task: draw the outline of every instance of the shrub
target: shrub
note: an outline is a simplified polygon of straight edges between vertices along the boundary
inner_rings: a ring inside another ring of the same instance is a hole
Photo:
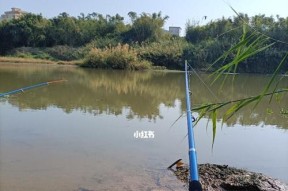
[[[34,58],[39,59],[54,60],[51,56],[42,49],[41,48],[23,47],[19,47],[21,48],[17,48],[10,51],[9,54],[11,56],[22,58]]]
[[[22,47],[16,48],[12,50],[8,53],[8,55],[17,57],[26,58],[35,58],[39,59],[58,60],[67,61],[78,60],[84,57],[82,52],[83,52],[81,48],[77,48],[66,46],[56,46],[54,47],[45,48],[29,47]]]
[[[183,50],[187,45],[188,44],[182,40],[184,39],[177,38],[174,38],[166,40],[159,42],[155,42],[145,45],[147,44],[141,44],[143,45],[138,48],[138,53],[141,59],[147,60],[153,63],[153,66],[158,66],[165,67],[169,69],[183,69],[183,63],[182,58]]]
[[[87,44],[85,46],[89,48],[100,48],[102,49],[110,46],[114,47],[118,45],[121,40],[120,40],[116,38],[112,38],[104,37],[102,38],[97,38],[93,40]]]
[[[85,58],[84,61],[84,67],[100,68],[123,69],[140,70],[145,69],[149,69],[151,65],[151,63],[147,61],[141,60],[138,57],[137,52],[133,48],[126,44],[124,45],[118,44],[117,46],[113,47],[107,47],[104,49],[92,48]]]
[[[76,48],[68,46],[55,46],[53,47],[44,49],[46,50],[44,51],[56,60],[70,61],[74,60],[78,60],[83,58],[83,56],[82,52],[80,48]]]
[[[107,53],[108,53],[105,49],[104,51],[100,49],[94,48],[93,47],[84,59],[84,64],[82,65],[86,67],[97,68],[108,68],[106,60],[107,60]]]

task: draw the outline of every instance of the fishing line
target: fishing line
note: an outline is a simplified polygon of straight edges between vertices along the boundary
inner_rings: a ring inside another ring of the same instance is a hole
[[[193,68],[192,67],[190,64],[188,64],[192,71],[195,73],[196,77],[198,77],[198,79],[199,79],[202,84],[203,82],[203,84],[211,94],[218,102],[219,100],[218,98],[214,93],[204,81],[198,74],[196,70]]]
[[[218,103],[219,101],[219,99],[218,98],[209,87],[199,75],[193,67],[188,63],[187,64],[195,74],[200,81],[200,82],[204,84],[204,85],[210,93],[217,101]],[[185,113],[182,113],[172,124],[169,128],[171,128],[178,122],[180,118],[184,117]],[[189,73],[189,86],[190,88],[191,74],[191,73]],[[192,97],[192,93],[189,88],[189,91]],[[194,119],[193,123],[195,120],[196,119],[192,116]],[[187,136],[186,134],[185,138]],[[190,72],[189,70],[188,72]],[[192,109],[193,111],[193,108]]]
[[[169,128],[171,129],[180,118],[184,117],[184,114],[186,113],[182,113],[173,123]]]

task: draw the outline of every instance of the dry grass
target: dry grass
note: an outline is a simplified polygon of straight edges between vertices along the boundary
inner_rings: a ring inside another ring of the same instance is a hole
[[[58,63],[53,61],[40,59],[29,58],[25,58],[9,57],[0,57],[0,62],[13,63],[30,63],[45,64],[55,64]]]
[[[136,50],[128,45],[129,44],[123,44],[125,45],[118,44],[117,46],[113,47],[107,47],[103,49],[93,48],[90,51],[86,56],[84,60],[84,64],[83,66],[94,68],[117,69],[140,70],[149,69],[151,68],[151,64],[149,61],[143,60],[139,58]]]
[[[28,58],[9,57],[0,57],[0,64],[1,62],[6,63],[24,63],[41,64],[51,64],[68,65],[80,65],[84,62],[82,60],[68,61],[54,61],[42,59]]]
[[[75,60],[73,61],[58,61],[57,64],[60,65],[82,65],[84,61],[82,60]]]

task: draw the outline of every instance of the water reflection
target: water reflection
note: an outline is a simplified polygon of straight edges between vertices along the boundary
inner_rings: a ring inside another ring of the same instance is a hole
[[[74,110],[79,110],[97,115],[102,114],[108,114],[119,115],[123,114],[123,108],[128,108],[129,112],[126,118],[148,118],[152,121],[162,117],[159,111],[159,105],[163,104],[169,107],[173,107],[175,100],[180,100],[184,104],[184,75],[180,72],[140,72],[118,71],[106,71],[79,69],[73,67],[12,65],[1,65],[0,72],[0,93],[21,87],[41,82],[57,79],[67,79],[68,82],[41,88],[27,92],[21,95],[12,96],[5,100],[21,110],[28,109],[38,110],[41,109],[46,109],[50,106],[61,108],[66,112],[70,113]],[[228,76],[224,85],[221,89],[221,79],[211,87],[209,91],[195,75],[192,78],[192,98],[195,105],[206,103],[238,99],[258,94],[269,80],[269,76],[257,75],[239,75],[232,81],[233,76]],[[245,125],[262,124],[275,125],[281,128],[288,128],[288,123],[287,116],[280,114],[281,109],[288,109],[288,101],[287,96],[282,97],[280,102],[274,101],[268,105],[268,99],[262,102],[252,111],[252,107],[247,107],[241,110],[226,123],[230,126],[239,123]],[[288,87],[288,79],[284,79],[280,87]],[[209,83],[207,74],[201,74],[200,77]],[[183,113],[185,110],[185,105],[180,105]],[[211,90],[214,95],[210,94]]]
[[[67,79],[68,82],[39,88],[0,100],[0,190],[46,191],[55,190],[71,191],[80,188],[91,190],[185,190],[182,184],[171,174],[165,168],[179,158],[188,161],[186,136],[187,132],[185,118],[181,118],[173,127],[169,127],[181,114],[185,113],[184,98],[184,74],[177,72],[136,72],[87,70],[71,67],[15,65],[0,65],[0,93],[36,83],[58,79]],[[236,128],[229,128],[224,124],[223,128],[218,130],[212,154],[211,147],[212,136],[211,129],[206,130],[207,119],[201,120],[195,132],[199,163],[211,163],[226,164],[236,167],[264,173],[287,182],[287,161],[288,157],[287,144],[287,120],[278,114],[281,108],[287,108],[287,99],[283,98],[281,103],[274,102],[268,106],[262,102],[252,113],[248,107],[241,111],[227,123],[232,125]],[[268,82],[269,77],[240,75],[236,78],[233,87],[230,80],[226,88],[219,91],[219,83],[210,88],[216,96],[211,95],[196,76],[192,76],[193,103],[198,104],[240,98],[259,93],[261,89],[260,84]],[[137,131],[155,131],[155,139],[144,140],[135,139],[133,135]],[[242,124],[265,124],[265,128],[258,126],[249,127],[238,125]],[[274,112],[272,115],[267,113],[267,107]],[[202,74],[200,78],[207,79],[207,75]],[[280,86],[287,86],[287,81]]]

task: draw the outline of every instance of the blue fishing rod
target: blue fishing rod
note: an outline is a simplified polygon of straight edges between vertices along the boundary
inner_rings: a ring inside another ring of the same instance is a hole
[[[189,80],[188,65],[186,60],[185,62],[185,85],[186,99],[187,119],[188,134],[189,152],[189,191],[202,191],[202,187],[200,182],[199,181],[198,171],[197,156],[195,145],[193,128],[192,117],[191,107],[190,96],[189,84]]]
[[[58,83],[66,81],[67,80],[57,80],[53,81],[45,82],[29,86],[21,88],[7,92],[3,93],[0,93],[0,98],[19,93],[29,90],[40,87],[49,85],[50,84],[54,83]]]

